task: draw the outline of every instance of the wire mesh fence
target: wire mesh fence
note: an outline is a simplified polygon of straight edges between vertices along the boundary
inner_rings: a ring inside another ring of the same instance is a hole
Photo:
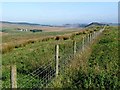
[[[55,74],[63,74],[65,71],[65,69],[70,61],[73,60],[74,57],[76,53],[80,52],[84,52],[84,49],[89,46],[92,41],[101,34],[104,29],[101,29],[101,30],[94,32],[89,33],[82,36],[78,39],[74,40],[67,40],[64,42],[57,43],[59,49],[55,49],[55,48],[56,43],[52,44],[46,44],[46,47],[45,45],[41,48],[43,52],[44,53],[37,53],[36,51],[32,51],[32,57],[35,57],[35,60],[36,58],[38,62],[34,61],[29,62],[32,64],[28,64],[26,63],[20,66],[16,64],[17,67],[16,68],[17,71],[13,73],[12,72],[13,76],[16,72],[17,75],[16,80],[17,84],[17,88],[43,88],[47,86],[52,80],[53,79],[58,75]],[[11,77],[10,72],[6,74],[9,79],[8,80],[3,82],[2,87],[5,88],[11,88],[12,83],[13,83],[15,83],[10,81],[12,80]],[[46,51],[51,51],[48,53],[46,53],[45,49],[49,49]],[[57,53],[57,60],[56,57],[56,51]],[[39,56],[39,57],[36,57],[36,54]],[[16,86],[13,84],[12,88],[13,87]],[[26,60],[27,62],[29,61],[25,59],[23,60]],[[33,68],[33,64],[35,64],[34,66]]]

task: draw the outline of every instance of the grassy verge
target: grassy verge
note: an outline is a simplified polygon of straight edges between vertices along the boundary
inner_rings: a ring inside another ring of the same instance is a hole
[[[74,60],[72,62],[68,69],[66,69],[66,73],[65,74],[61,74],[51,85],[52,87],[67,88],[83,89],[87,88],[91,88],[95,89],[99,88],[106,89],[114,89],[116,90],[120,88],[119,73],[119,68],[118,61],[119,63],[118,50],[118,39],[119,41],[118,35],[118,31],[116,27],[108,27],[103,33],[103,34],[98,42],[97,40],[97,44],[93,44],[93,46],[84,52],[82,55],[78,54]]]

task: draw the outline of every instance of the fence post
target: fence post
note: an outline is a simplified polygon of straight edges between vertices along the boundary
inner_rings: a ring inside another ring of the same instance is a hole
[[[93,39],[93,33],[91,33],[91,42]]]
[[[89,38],[90,40],[89,36],[90,36],[88,33],[87,37],[88,35],[88,40],[87,38],[88,42],[87,40],[89,46]]]
[[[89,35],[89,42],[91,42],[91,32]]]
[[[82,47],[83,52],[84,50],[84,45],[85,41],[83,36]]]
[[[92,32],[91,34],[91,42],[92,40]]]
[[[93,34],[93,39],[95,39],[95,30]]]
[[[58,76],[59,68],[58,70],[59,62],[59,45],[56,45],[55,48],[55,60],[56,64],[55,62],[56,66],[56,78]]]
[[[11,88],[15,88],[13,89],[17,88],[17,76],[16,65],[11,65],[11,77],[10,82],[11,80]]]
[[[95,33],[95,37],[96,39],[97,35],[98,32]]]
[[[92,34],[90,32],[90,44],[92,40]]]
[[[73,41],[73,45],[74,55],[76,54],[76,41]]]

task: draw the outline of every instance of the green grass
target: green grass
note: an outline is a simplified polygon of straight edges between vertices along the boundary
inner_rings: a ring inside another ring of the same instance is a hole
[[[119,73],[119,68],[118,61],[119,63],[118,50],[118,39],[119,41],[118,35],[118,31],[117,27],[107,27],[106,29],[101,36],[101,37],[97,43],[98,44],[93,44],[91,47],[91,49],[86,50],[84,54],[80,55],[78,54],[74,60],[71,64],[72,67],[68,67],[68,69],[66,69],[66,73],[60,75],[59,78],[56,79],[54,83],[53,81],[50,87],[69,88],[83,89],[88,88],[92,88],[97,89],[95,88],[101,89],[99,88],[106,89],[113,89],[117,90],[120,88]]]
[[[78,88],[79,86],[80,83],[80,87],[84,87],[86,88],[90,87],[91,89],[91,87],[96,88],[96,87],[103,88],[107,88],[105,89],[110,88],[108,89],[116,88],[116,89],[120,87],[120,82],[118,80],[118,73],[119,71],[118,66],[119,68],[118,64],[119,60],[118,53],[118,32],[117,28],[110,28],[112,29],[108,29],[104,31],[102,36],[98,43],[93,47],[93,50],[91,55],[88,61],[90,63],[88,64],[89,66],[87,75],[86,73],[82,73],[82,71],[79,72],[78,80],[79,80],[83,83],[84,83],[82,86],[80,82],[77,86]],[[80,79],[84,78],[83,81]]]
[[[58,44],[60,45],[60,62],[61,64],[63,59],[64,60],[72,54],[73,54],[73,41],[76,40],[78,44],[80,41],[81,43],[81,38],[86,34],[90,32],[88,31],[82,32],[84,33],[79,32],[76,34],[74,33],[73,35],[75,36],[70,36],[73,38],[68,39],[64,39],[62,38],[67,38],[62,36],[58,38],[60,39],[58,40],[51,39],[44,41],[39,41],[32,43],[27,44],[20,47],[12,48],[14,49],[9,52],[7,52],[2,55],[3,74],[3,79],[4,77],[3,84],[4,85],[8,85],[5,87],[10,87],[9,81],[10,77],[10,72],[9,68],[12,63],[16,64],[17,68],[17,74],[20,79],[20,80],[29,73],[35,70],[46,63],[53,62],[53,64],[51,66],[52,68],[55,67],[55,60],[54,62],[55,54],[55,45]],[[18,43],[16,42],[14,42],[15,36],[17,39],[17,34],[18,36],[19,37],[24,36],[24,35],[20,33],[14,33],[13,38],[11,38],[11,42],[13,39],[14,44]],[[54,32],[55,33],[51,32],[52,33],[44,34],[48,36],[51,35],[59,35],[64,34],[67,32],[62,32],[58,33]],[[23,82],[22,83],[28,79],[32,78],[30,77],[28,77],[22,81],[17,82],[19,83]],[[38,80],[33,81],[36,82],[38,82]],[[28,35],[27,37],[28,37],[32,38]],[[6,37],[8,38],[11,36]],[[43,34],[44,35],[42,32],[41,35]],[[37,34],[33,35],[36,36],[36,35]],[[30,84],[34,82],[29,83]],[[39,32],[38,35],[40,34]],[[29,34],[32,35],[34,34]],[[25,35],[27,35],[26,33]],[[19,87],[19,84],[18,85]]]
[[[55,46],[56,44],[60,44],[60,58],[62,59],[66,57],[70,54],[72,53],[73,55],[73,47],[72,49],[73,45],[73,40],[57,40],[59,41],[54,40],[50,40],[46,42],[38,42],[29,44],[23,47],[15,48],[13,50],[2,55],[2,59],[3,71],[3,77],[6,77],[5,82],[7,81],[9,81],[9,76],[6,76],[5,72],[6,73],[8,72],[6,72],[7,70],[3,68],[9,66],[13,63],[15,63],[17,65],[17,69],[18,77],[23,74],[25,74],[24,76],[28,74],[28,73],[33,71],[46,63],[51,62],[49,61],[53,62],[53,67],[54,67],[55,50]],[[29,79],[28,77],[27,79]],[[8,83],[10,82],[6,82]],[[9,73],[9,70],[8,71]],[[7,74],[8,75],[10,74]],[[22,80],[22,77],[21,78]]]

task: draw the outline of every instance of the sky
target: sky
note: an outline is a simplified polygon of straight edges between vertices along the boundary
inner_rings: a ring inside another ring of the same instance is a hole
[[[117,23],[118,19],[118,3],[116,2],[5,2],[3,3],[2,4],[2,10],[1,15],[2,13],[2,21],[6,21],[21,22],[27,22],[43,24],[62,24],[71,23],[69,24],[78,23],[83,23],[98,22],[113,23]]]
[[[1,0],[0,2],[119,2],[119,0]]]

